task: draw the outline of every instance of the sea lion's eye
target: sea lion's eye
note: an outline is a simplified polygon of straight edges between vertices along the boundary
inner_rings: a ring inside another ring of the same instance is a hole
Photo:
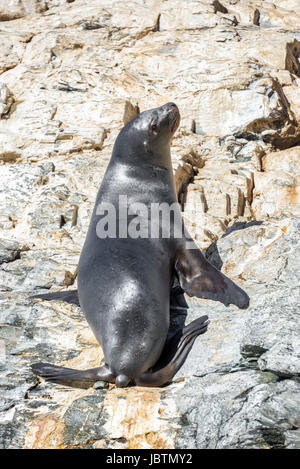
[[[154,122],[151,126],[152,133],[156,135],[158,132],[158,125],[155,123]]]

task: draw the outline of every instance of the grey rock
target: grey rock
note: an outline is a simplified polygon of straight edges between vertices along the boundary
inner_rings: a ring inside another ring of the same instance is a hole
[[[261,355],[258,361],[258,365],[261,370],[270,370],[282,377],[283,376],[300,377],[300,357],[299,336],[299,332],[297,329],[294,334],[295,335],[290,334],[287,340],[278,342],[266,352]]]
[[[93,386],[94,389],[101,389],[99,390],[103,389],[108,388],[108,383],[107,383],[103,381],[97,381]]]
[[[22,248],[19,243],[18,243],[14,241],[4,239],[0,239],[0,264],[10,262],[16,260],[20,255],[21,250]]]
[[[177,447],[218,449],[239,448],[285,448],[285,439],[289,437],[289,433],[298,425],[300,394],[300,384],[293,381],[276,382],[275,375],[253,371],[244,371],[229,374],[209,375],[201,380],[189,384],[189,391],[181,389],[180,413],[182,417],[182,427],[178,434]],[[299,447],[299,439],[297,443],[295,436],[294,445]]]

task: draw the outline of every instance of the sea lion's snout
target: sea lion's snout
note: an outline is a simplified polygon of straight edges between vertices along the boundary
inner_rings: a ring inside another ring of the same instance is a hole
[[[179,110],[176,104],[172,102],[170,102],[162,106],[163,113],[165,114],[165,118],[167,119],[169,127],[171,133],[174,134],[178,127],[180,122],[180,115]]]
[[[166,103],[163,107],[170,110],[174,109],[178,109],[177,110],[179,113],[178,108],[176,104],[172,102],[167,102],[169,103]]]

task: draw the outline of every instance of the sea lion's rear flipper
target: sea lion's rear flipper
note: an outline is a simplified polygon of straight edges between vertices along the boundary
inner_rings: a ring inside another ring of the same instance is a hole
[[[196,248],[197,249],[182,250],[177,257],[175,264],[175,269],[177,273],[180,284],[184,291],[190,296],[194,296],[205,299],[210,299],[221,302],[227,306],[232,303],[243,309],[249,307],[249,296],[239,287],[227,277],[208,262],[203,255],[200,250]]]
[[[71,290],[69,291],[50,292],[48,293],[35,295],[30,297],[33,298],[38,298],[51,301],[52,300],[58,300],[62,301],[79,306],[80,306],[79,301],[78,295],[78,291],[76,290]]]
[[[93,382],[100,381],[113,382],[115,381],[115,377],[106,365],[96,368],[84,370],[77,370],[69,368],[54,365],[47,363],[36,363],[31,366],[33,373],[46,379],[47,381],[64,383],[71,384],[82,382]]]
[[[135,379],[136,385],[148,387],[161,386],[170,382],[174,376],[184,363],[194,343],[197,336],[206,332],[209,322],[207,316],[202,316],[192,322],[182,330],[182,333],[177,334],[164,349],[160,359],[153,370],[145,373]],[[164,366],[163,365],[168,359],[168,364]]]

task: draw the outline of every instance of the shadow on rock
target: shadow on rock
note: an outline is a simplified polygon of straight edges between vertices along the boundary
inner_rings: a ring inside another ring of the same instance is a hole
[[[219,253],[217,244],[218,240],[212,243],[205,251],[205,256],[210,263],[219,270],[221,270],[223,263]],[[262,221],[253,220],[249,222],[236,222],[231,226],[228,229],[221,237],[221,239],[231,234],[232,232],[245,229],[254,226],[258,226],[264,223]]]

